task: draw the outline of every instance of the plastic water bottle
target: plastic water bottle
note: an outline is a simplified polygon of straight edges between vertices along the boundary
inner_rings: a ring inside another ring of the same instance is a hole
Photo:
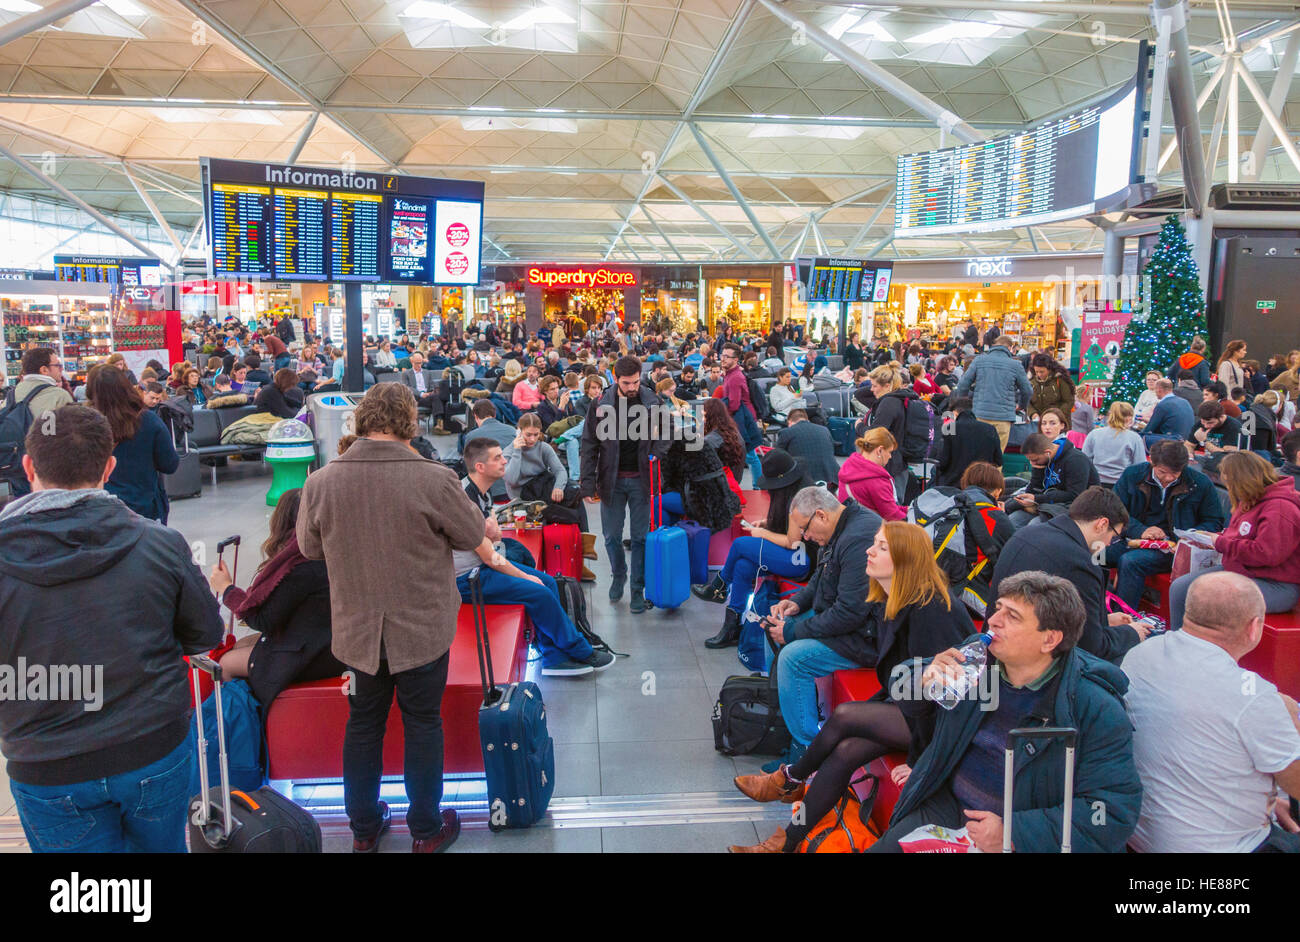
[[[977,639],[960,648],[959,652],[965,660],[959,665],[962,671],[955,679],[948,681],[938,677],[927,686],[926,695],[945,709],[951,710],[962,700],[966,698],[970,690],[977,685],[987,666],[987,649],[993,638],[992,633],[980,633]]]

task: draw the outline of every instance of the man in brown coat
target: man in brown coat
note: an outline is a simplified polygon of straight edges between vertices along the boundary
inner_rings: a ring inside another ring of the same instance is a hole
[[[379,800],[384,732],[395,690],[405,729],[404,779],[410,806],[407,819],[415,853],[444,851],[460,833],[455,810],[441,811],[443,744],[440,710],[460,602],[451,550],[473,550],[484,538],[484,519],[448,468],[420,457],[408,443],[417,434],[416,402],[409,388],[395,382],[372,386],[354,413],[358,440],[343,454],[309,477],[304,485],[296,535],[305,557],[325,560],[331,577],[332,653],[354,671],[343,755],[345,805],[354,835],[354,852],[374,852],[389,822],[389,808]]]

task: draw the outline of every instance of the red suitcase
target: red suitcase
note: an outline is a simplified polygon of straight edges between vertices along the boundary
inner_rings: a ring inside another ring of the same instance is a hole
[[[581,528],[576,524],[546,524],[542,530],[543,550],[541,563],[543,571],[552,576],[565,576],[576,579],[581,579],[584,553]]]

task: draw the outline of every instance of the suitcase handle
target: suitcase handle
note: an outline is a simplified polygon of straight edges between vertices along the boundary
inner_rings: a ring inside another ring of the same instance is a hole
[[[471,601],[476,637],[476,650],[478,655],[484,704],[489,705],[496,701],[498,692],[495,682],[486,619],[486,612],[482,594],[480,577],[481,567],[477,566],[469,572],[467,579],[470,589]]]
[[[1021,740],[1031,741],[1061,739],[1065,745],[1065,789],[1063,807],[1062,853],[1071,853],[1072,808],[1075,753],[1077,730],[1073,728],[1044,726],[1015,728],[1008,733],[1005,752],[1003,819],[1003,853],[1011,853],[1012,829],[1014,763],[1016,745]]]
[[[225,843],[232,831],[231,792],[225,734],[222,695],[222,671],[220,665],[206,654],[189,655],[192,673],[192,681],[198,741],[200,787],[198,824],[203,832],[206,840],[215,847]],[[213,695],[215,700],[220,780],[222,796],[222,832],[219,839],[208,834],[211,822],[208,773],[206,755],[207,746],[202,713],[202,701],[199,679],[201,671],[213,677]]]

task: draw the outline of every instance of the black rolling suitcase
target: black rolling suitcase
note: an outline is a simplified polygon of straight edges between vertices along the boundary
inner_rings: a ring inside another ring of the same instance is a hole
[[[181,452],[180,463],[175,473],[163,475],[166,494],[170,500],[181,500],[200,496],[202,487],[202,477],[200,459],[198,452]]]
[[[231,791],[221,702],[222,692],[221,667],[206,655],[189,655],[192,668],[198,735],[200,793],[190,800],[188,826],[190,853],[322,853],[322,836],[318,823],[306,810],[267,785],[250,793]],[[209,787],[205,738],[200,697],[198,670],[206,671],[213,679],[217,716],[220,777],[220,787]]]

